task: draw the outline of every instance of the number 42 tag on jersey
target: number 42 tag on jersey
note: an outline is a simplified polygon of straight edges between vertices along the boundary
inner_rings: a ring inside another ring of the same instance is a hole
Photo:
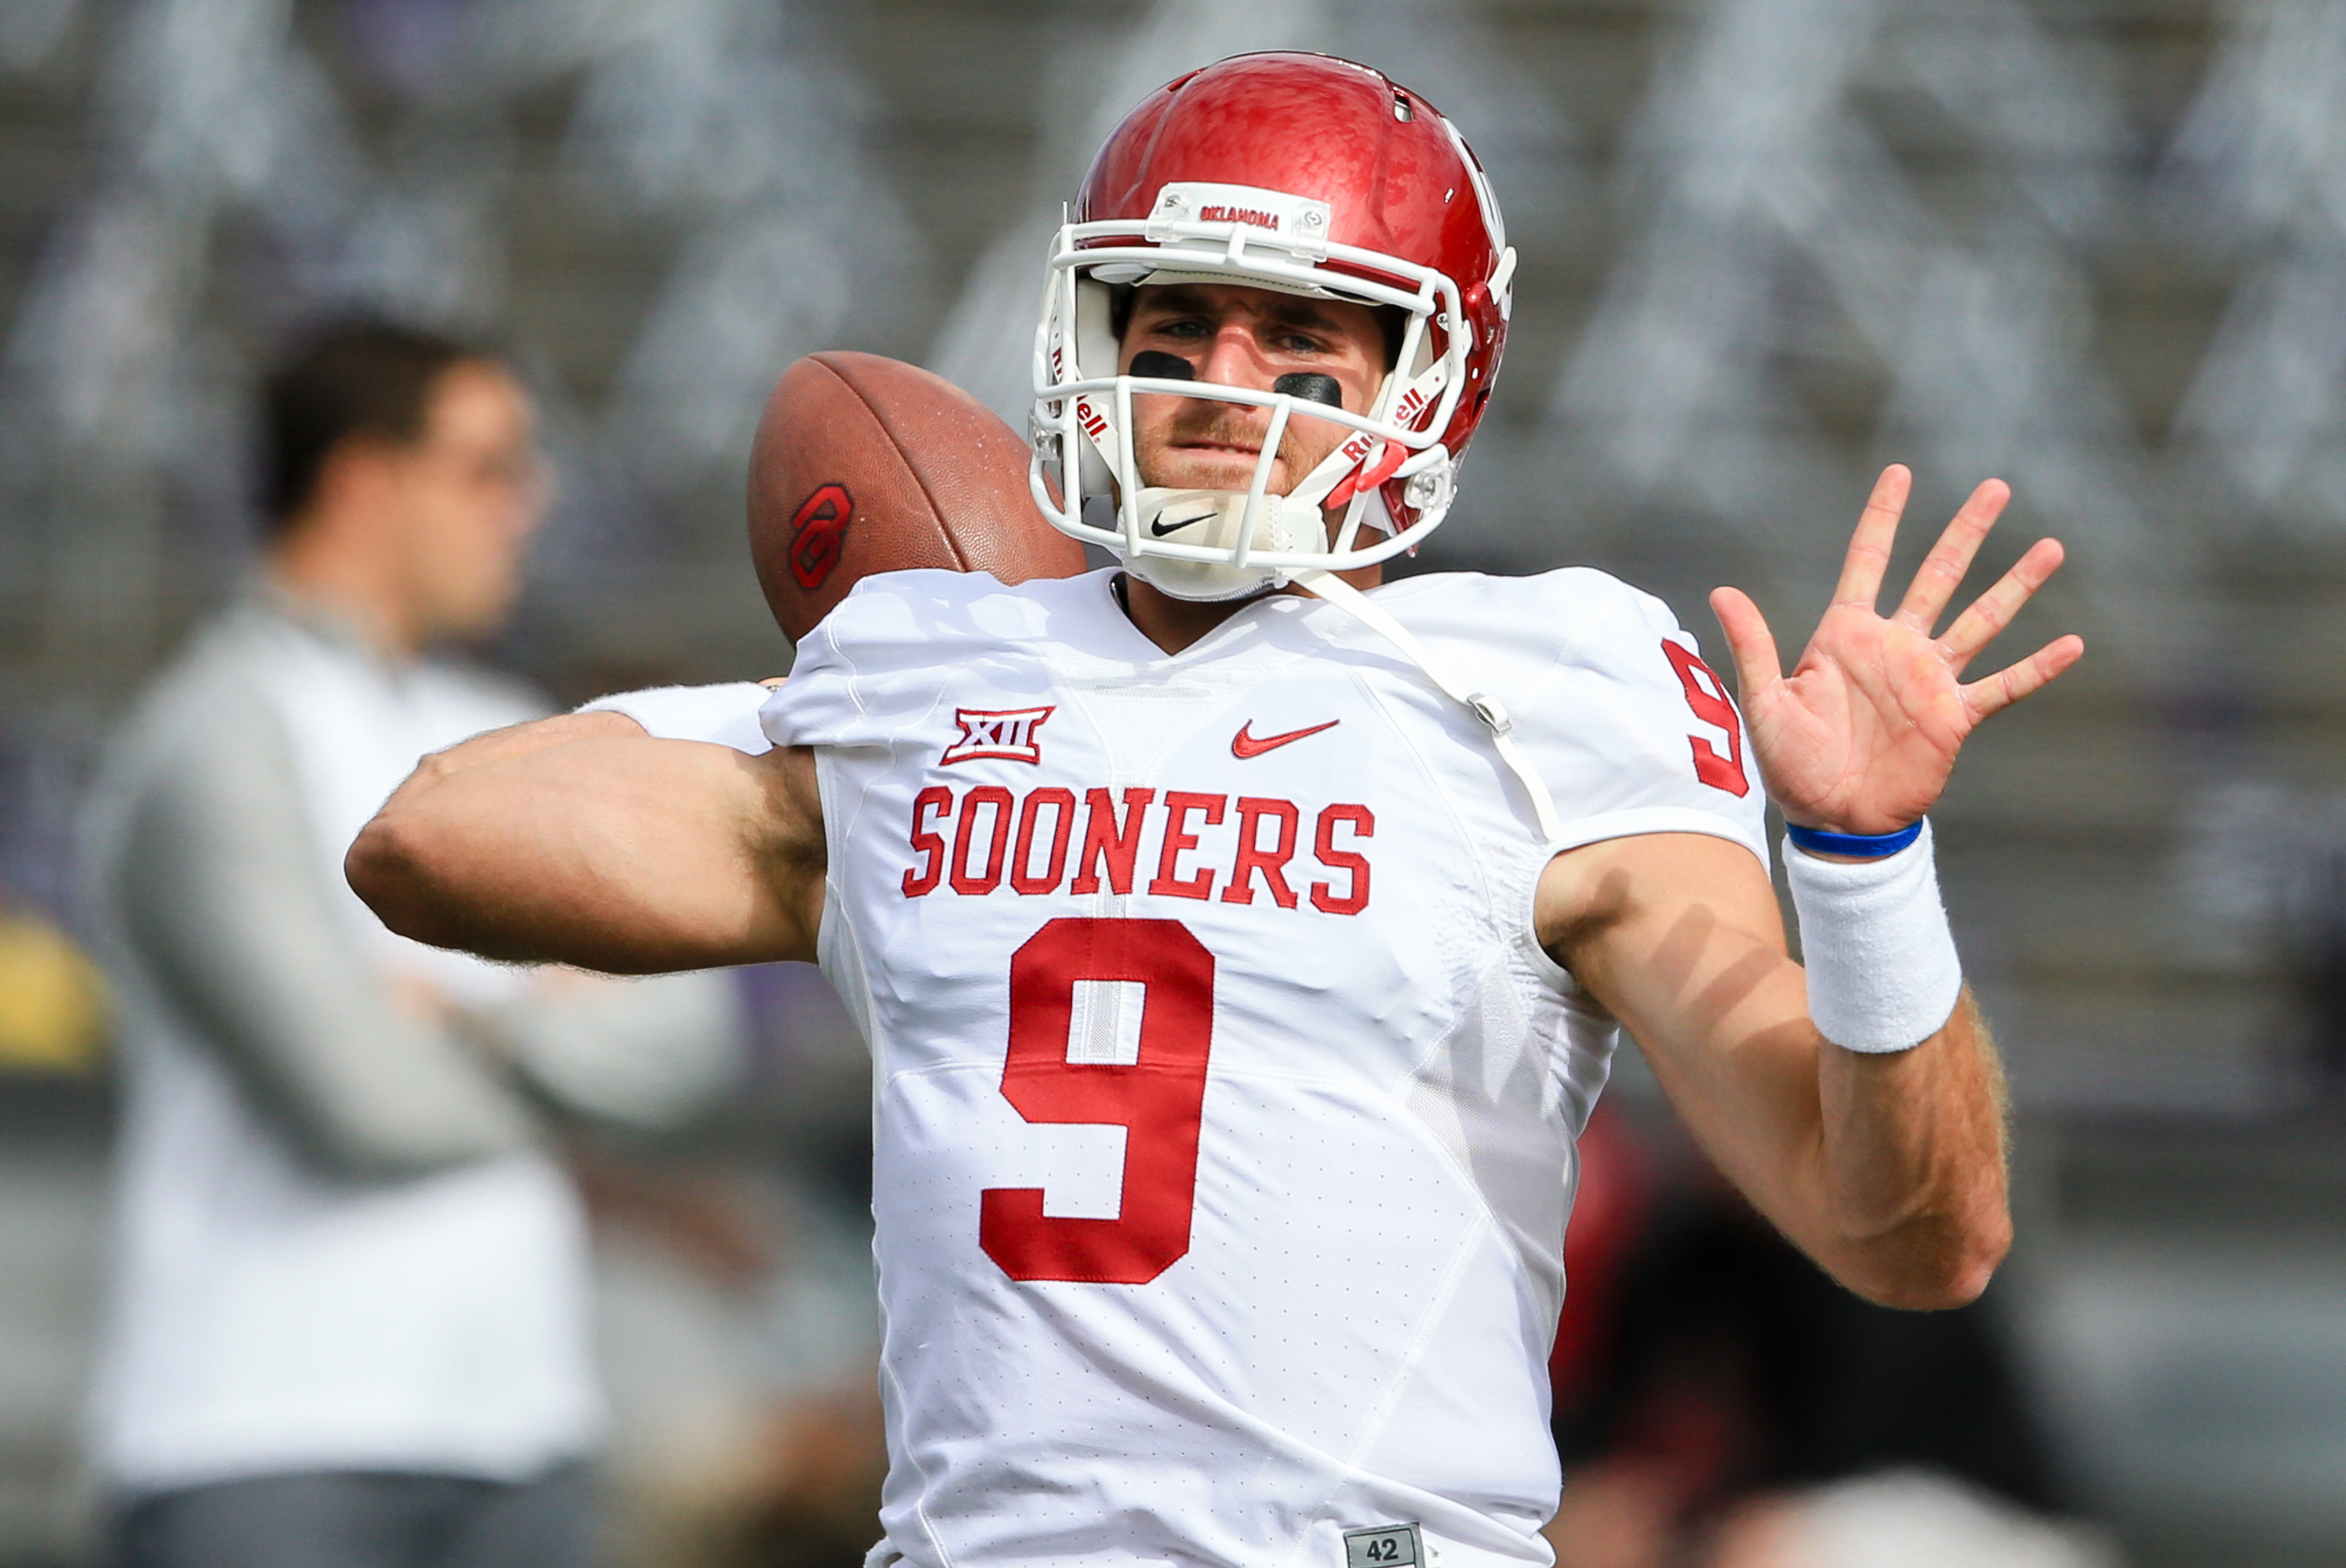
[[[1419,1526],[1414,1522],[1364,1528],[1344,1532],[1347,1558],[1346,1568],[1418,1568],[1425,1563]]]

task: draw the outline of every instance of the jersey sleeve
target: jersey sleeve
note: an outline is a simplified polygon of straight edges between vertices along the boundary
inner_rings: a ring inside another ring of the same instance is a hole
[[[834,746],[868,728],[870,716],[859,687],[859,670],[848,648],[842,646],[836,625],[845,603],[798,643],[790,676],[781,686],[770,692],[757,712],[758,722],[766,738],[775,747]]]
[[[765,735],[777,746],[809,746],[828,748],[892,748],[930,720],[955,671],[995,659],[1005,649],[1036,638],[1056,581],[1008,587],[984,573],[920,569],[882,574],[862,579],[798,646],[790,677],[759,711]],[[1041,679],[1030,660],[1025,674],[993,662],[996,683]]]
[[[1543,673],[1510,697],[1517,740],[1552,791],[1563,826],[1551,851],[1643,833],[1696,831],[1741,843],[1767,864],[1766,799],[1740,716],[1724,684],[1663,602],[1598,572],[1577,568],[1527,580],[1514,615],[1498,618],[1516,625],[1518,647],[1527,640],[1557,649]]]
[[[724,745],[752,756],[771,748],[760,727],[758,714],[770,692],[756,682],[736,682],[705,686],[655,687],[606,696],[583,704],[577,712],[612,711],[631,718],[654,738],[696,740]]]

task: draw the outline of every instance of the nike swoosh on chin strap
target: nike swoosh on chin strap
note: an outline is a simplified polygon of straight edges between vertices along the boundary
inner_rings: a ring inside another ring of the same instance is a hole
[[[1160,538],[1178,530],[1209,520],[1219,514],[1215,511],[1209,511],[1169,524],[1160,520],[1150,524],[1152,535]]]
[[[1336,727],[1341,720],[1331,720],[1317,725],[1270,737],[1257,738],[1250,736],[1250,718],[1234,737],[1231,745],[1232,754],[1241,759],[1253,758],[1290,743]]]

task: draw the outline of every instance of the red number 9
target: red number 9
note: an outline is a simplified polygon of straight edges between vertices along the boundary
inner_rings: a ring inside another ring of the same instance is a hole
[[[1698,736],[1688,736],[1695,771],[1699,781],[1741,798],[1750,789],[1743,764],[1740,722],[1716,674],[1696,654],[1666,638],[1660,647],[1679,677],[1688,704],[1697,718],[1723,730],[1729,751],[1723,758],[1707,739]]]
[[[1017,950],[1011,962],[1008,1043],[1002,1093],[1029,1123],[1119,1125],[1127,1129],[1121,1208],[1116,1220],[1046,1216],[1040,1188],[988,1188],[981,1193],[979,1240],[984,1250],[1015,1280],[1142,1284],[1155,1278],[1189,1249],[1201,1115],[1213,1023],[1214,957],[1182,923],[1167,920],[1063,918],[1052,920]],[[1071,1063],[1066,1059],[1077,981],[1129,982],[1146,985],[1137,1060],[1130,1064]]]

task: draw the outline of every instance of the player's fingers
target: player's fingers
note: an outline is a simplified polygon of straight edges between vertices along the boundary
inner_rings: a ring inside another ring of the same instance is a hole
[[[1940,642],[1953,669],[1960,671],[1977,653],[2005,628],[2023,606],[2055,574],[2064,559],[2064,549],[2057,540],[2046,538],[2031,546],[2012,568],[1961,614]]]
[[[1948,525],[1919,567],[1894,617],[1927,635],[1947,606],[1968,571],[1979,547],[2008,502],[2012,492],[2002,480],[1989,479],[1977,487]]]
[[[1911,472],[1902,465],[1893,463],[1884,469],[1873,488],[1852,536],[1833,596],[1834,604],[1859,604],[1871,608],[1875,603],[1911,485]]]
[[[1723,586],[1713,590],[1709,601],[1719,624],[1738,673],[1739,692],[1747,708],[1770,686],[1781,678],[1782,669],[1775,642],[1761,613],[1752,600],[1739,589]]]
[[[2084,651],[2084,640],[2074,634],[2060,637],[2025,660],[1963,688],[1975,723],[2041,689],[2076,662]]]

